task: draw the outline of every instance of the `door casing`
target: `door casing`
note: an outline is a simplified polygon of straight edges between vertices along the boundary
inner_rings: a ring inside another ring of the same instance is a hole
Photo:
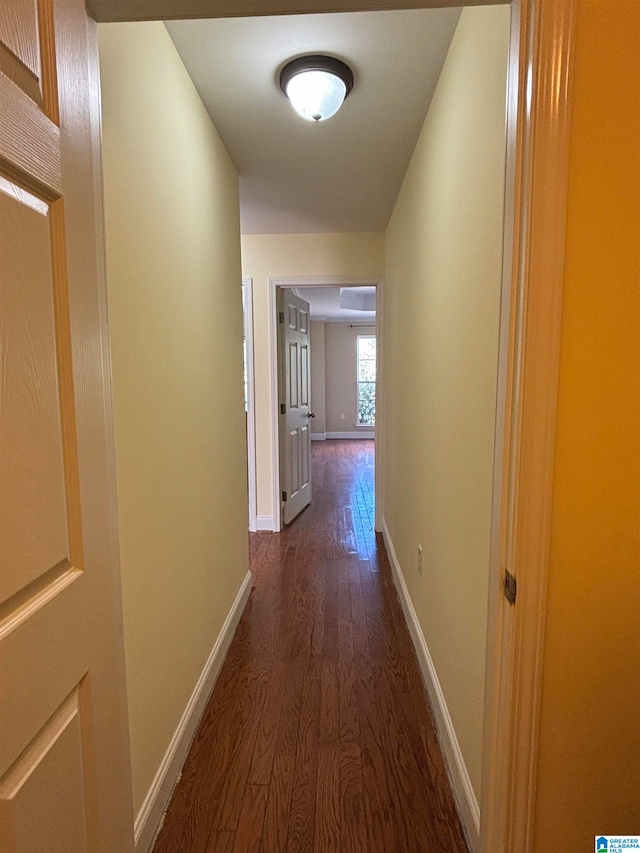
[[[243,324],[246,343],[247,381],[247,462],[248,488],[249,526],[249,532],[255,532],[257,528],[256,473],[255,401],[254,366],[253,300],[253,278],[242,278],[243,304]]]
[[[489,591],[480,850],[484,853],[532,853],[534,840],[538,744],[541,702],[559,373],[572,92],[577,0],[513,0],[507,96],[507,157],[501,334]],[[503,594],[505,568],[517,578],[517,604],[509,605]]]

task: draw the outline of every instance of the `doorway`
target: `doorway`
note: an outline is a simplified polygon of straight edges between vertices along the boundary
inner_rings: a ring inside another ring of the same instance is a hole
[[[514,183],[518,186],[519,186],[519,182],[521,177],[520,174],[517,179],[518,180],[514,180]],[[519,102],[517,98],[514,100],[516,101],[515,106],[516,106],[516,110],[517,112],[518,104]],[[519,451],[519,448],[516,448],[516,451],[514,451],[514,456],[516,456]],[[529,215],[531,212],[527,206],[526,211]],[[519,437],[519,433],[517,436],[515,432],[514,431],[514,435],[517,440]],[[522,204],[524,205],[524,203],[521,198],[516,200],[523,203]],[[526,276],[528,273],[526,270],[523,274],[525,277],[526,279]],[[527,255],[528,263],[530,263],[529,257],[531,256]],[[528,362],[528,365],[532,364],[531,363],[530,359]],[[530,200],[528,198],[527,200],[527,205]],[[518,258],[521,256],[516,253]],[[552,182],[550,181],[549,183],[551,184]],[[519,9],[519,5],[518,3],[518,7]],[[514,145],[515,147],[515,143],[514,141]],[[527,254],[525,253],[523,252],[523,254]],[[549,280],[553,280],[555,279],[551,279]],[[521,164],[520,164],[521,166],[523,165]],[[519,484],[518,484],[519,486],[521,485]],[[540,138],[539,136],[538,139]]]
[[[311,421],[314,425],[306,435],[310,453],[311,442],[338,439],[376,439],[375,467],[375,530],[382,530],[383,506],[383,468],[379,450],[383,446],[384,414],[383,348],[380,344],[384,315],[384,278],[373,279],[366,277],[321,277],[301,276],[293,278],[271,278],[269,284],[270,325],[272,330],[270,360],[271,386],[273,507],[277,508],[274,514],[274,532],[281,530],[285,523],[285,484],[291,466],[285,455],[286,446],[287,392],[287,368],[281,327],[287,326],[286,315],[280,323],[282,292],[293,290],[299,298],[309,297],[309,304],[317,306],[310,310],[310,322],[344,326],[346,350],[352,343],[353,358],[347,369],[354,382],[340,383],[340,389],[330,398],[338,403],[337,411],[326,412],[326,403],[314,390],[313,377],[314,371],[313,334],[309,367],[311,412],[315,416]],[[359,406],[357,374],[357,339],[360,329],[377,340],[374,373],[376,377],[374,421],[367,423],[360,420],[360,408],[365,419],[367,407],[364,402]],[[331,311],[333,316],[327,317],[326,311],[328,292],[332,292],[348,306],[339,311]],[[314,408],[320,409],[324,430],[314,424],[319,413]],[[361,292],[361,311],[354,306]],[[327,429],[327,425],[344,428]],[[312,482],[308,491],[312,495]],[[316,384],[321,374],[318,370]]]

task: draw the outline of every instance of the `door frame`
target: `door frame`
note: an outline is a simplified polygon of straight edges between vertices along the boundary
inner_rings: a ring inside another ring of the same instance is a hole
[[[533,853],[536,783],[541,700],[559,375],[571,109],[577,0],[512,0],[507,97],[507,146],[503,270],[496,425],[482,765],[480,844],[481,853]],[[502,593],[506,569],[517,578],[517,602],[511,606]]]
[[[507,191],[504,235],[505,263],[498,392],[504,394],[504,409],[498,412],[490,576],[480,849],[485,853],[532,853],[535,794],[551,521],[551,503],[559,371],[573,54],[575,39],[576,0],[511,0],[512,24],[507,103]],[[254,5],[242,0],[88,0],[96,20],[113,21],[255,15]],[[262,0],[261,15],[371,9],[369,0]],[[305,286],[301,279],[270,279],[269,291],[272,410],[274,406],[274,286]],[[379,0],[376,9],[435,8],[452,4],[452,0]],[[518,597],[516,606],[506,605],[501,590],[505,566],[517,573]],[[376,530],[384,493],[378,464],[376,468]],[[275,508],[279,507],[278,473],[273,471]],[[483,5],[487,0],[460,0],[455,5]],[[272,455],[278,427],[272,423]],[[385,444],[378,440],[377,455]],[[385,426],[376,427],[379,438]]]
[[[271,440],[272,503],[273,507],[273,531],[278,532],[283,528],[282,520],[279,411],[278,333],[277,298],[279,288],[346,287],[374,286],[376,290],[376,337],[379,343],[377,350],[378,374],[376,393],[376,447],[374,468],[375,484],[375,530],[382,530],[383,506],[383,460],[379,454],[379,448],[383,447],[384,423],[384,381],[379,381],[385,371],[379,369],[383,362],[384,346],[381,341],[384,318],[384,277],[378,276],[298,276],[294,277],[269,277],[269,364]]]
[[[255,395],[254,372],[254,336],[253,313],[253,279],[249,277],[242,277],[243,297],[243,327],[246,344],[247,379],[247,464],[249,531],[254,533],[257,529],[256,468]]]

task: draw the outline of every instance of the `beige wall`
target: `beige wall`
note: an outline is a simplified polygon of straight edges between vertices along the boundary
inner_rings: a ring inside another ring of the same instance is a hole
[[[557,439],[535,832],[535,852],[553,849],[589,850],[596,834],[640,833],[640,302],[638,292],[640,276],[640,62],[640,6],[636,0],[578,0],[574,99],[572,113],[567,235]]]
[[[505,149],[504,119],[509,17],[508,7],[464,8],[433,99],[387,231],[386,341],[385,362],[387,393],[385,459],[385,519],[444,694],[476,796],[480,793],[493,450],[501,268]],[[417,572],[417,544],[424,546],[422,577]]]
[[[384,274],[384,233],[334,233],[330,234],[249,235],[242,236],[242,275],[253,279],[254,319],[257,470],[257,517],[272,517],[277,508],[273,506],[271,408],[271,383],[269,359],[272,333],[269,318],[269,277],[342,276],[363,276],[377,282]]]
[[[127,673],[135,811],[139,810],[247,570],[247,533],[246,460],[242,390],[242,324],[238,189],[235,171],[162,23],[104,25],[99,28],[104,120],[104,170],[109,318],[113,363],[115,434]]]
[[[364,327],[343,323],[334,323],[326,322],[325,327],[326,414],[326,432],[362,432],[356,428],[357,418],[357,373],[356,360],[358,335],[376,335],[375,325]],[[340,420],[340,413],[345,414],[345,421]]]
[[[310,325],[311,375],[311,409],[316,415],[312,425],[312,434],[324,434],[326,430],[325,399],[325,323],[320,321],[312,321]]]

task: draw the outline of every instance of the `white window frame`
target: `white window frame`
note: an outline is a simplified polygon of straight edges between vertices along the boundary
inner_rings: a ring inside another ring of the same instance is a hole
[[[377,334],[364,334],[362,335],[357,335],[356,342],[356,421],[355,425],[357,429],[370,429],[375,428],[375,422],[364,423],[360,423],[359,416],[359,402],[360,398],[359,391],[360,382],[359,373],[359,366],[360,362],[359,351],[359,341],[362,339],[373,339],[376,343],[376,378],[373,380],[375,388],[376,411],[377,409],[377,394],[378,390],[377,373]],[[362,359],[369,362],[372,359]],[[369,382],[372,380],[364,380],[363,381]]]

